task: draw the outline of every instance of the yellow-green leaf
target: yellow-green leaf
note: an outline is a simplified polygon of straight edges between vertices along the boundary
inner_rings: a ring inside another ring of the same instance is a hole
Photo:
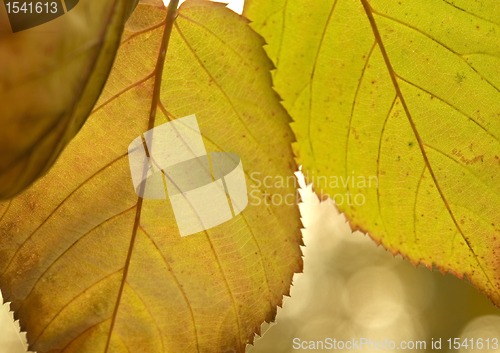
[[[19,193],[49,169],[63,149],[79,130],[96,102],[111,68],[126,19],[135,6],[138,0],[103,0],[99,1],[83,0],[65,15],[44,24],[13,34],[7,17],[6,6],[0,6],[0,188],[0,199],[7,199]]]
[[[251,0],[246,7],[246,14],[269,43],[267,49],[277,68],[274,77],[277,91],[284,99],[283,103],[295,121],[292,126],[298,141],[294,147],[307,179],[312,182],[317,193],[331,196],[349,219],[353,228],[368,231],[375,241],[382,244],[394,254],[399,253],[416,263],[420,262],[468,278],[496,304],[500,304],[500,144],[500,2],[492,0],[469,1],[465,0],[361,0],[311,1],[305,6],[303,0],[273,1]]]
[[[173,26],[174,10],[168,13],[160,1],[140,1],[127,24],[111,75],[93,113],[46,176],[12,201],[0,204],[0,287],[28,336],[31,349],[42,352],[241,352],[264,320],[272,320],[283,295],[288,293],[293,273],[301,270],[300,222],[297,204],[271,203],[261,195],[265,192],[276,200],[296,192],[292,181],[282,186],[263,182],[265,177],[294,179],[295,165],[291,145],[293,134],[289,126],[290,119],[271,88],[270,62],[262,48],[264,42],[248,25],[248,21],[220,4],[197,0],[186,1],[181,7]],[[129,144],[148,129],[191,114],[196,114],[207,151],[233,152],[240,157],[246,174],[249,202],[245,210],[231,220],[205,231],[180,237],[170,200],[139,199],[134,191],[127,154]]]

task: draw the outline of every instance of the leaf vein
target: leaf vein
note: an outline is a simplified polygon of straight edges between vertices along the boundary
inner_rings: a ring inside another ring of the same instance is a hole
[[[313,148],[311,136],[312,109],[313,103],[313,82],[316,71],[319,55],[323,46],[326,35],[327,29],[333,16],[334,11],[339,0],[335,0],[335,1],[331,9],[324,27],[323,30],[313,64],[310,79],[311,83],[309,87],[310,88],[309,99],[309,111],[307,133],[309,145],[311,152],[311,156],[314,161],[315,159],[314,148]]]
[[[491,281],[482,266],[469,241],[465,236],[456,219],[451,209],[439,184],[424,148],[424,144],[413,120],[401,90],[397,81],[397,77],[395,73],[378,30],[373,14],[373,10],[367,0],[360,0],[362,3],[377,41],[381,49],[383,57],[392,80],[394,86],[403,106],[409,123],[417,140],[425,163],[428,169],[450,217],[464,240],[467,244],[475,259],[485,276],[491,285]],[[492,285],[495,291],[497,291],[495,287]]]
[[[414,83],[407,80],[396,74],[397,77],[403,81],[407,83],[436,98],[469,119],[494,139],[495,141],[500,142],[500,139],[491,133],[488,129],[483,126],[475,119],[471,116],[467,114],[460,109],[458,107],[447,101],[443,98],[434,94],[427,90]]]
[[[27,294],[25,298],[28,298],[34,290],[36,286],[42,278],[61,258],[73,248],[88,235],[95,230],[99,228],[103,225],[112,220],[123,215],[129,211],[135,208],[135,204],[134,206],[123,211],[103,221],[94,227],[84,234],[80,236],[78,240],[72,244],[63,252],[59,255],[57,257],[43,272],[38,278],[32,287],[31,291]],[[19,309],[20,311],[26,303],[25,299]]]
[[[119,270],[111,273],[102,278],[91,285],[84,290],[80,292],[76,295],[67,303],[60,308],[55,314],[52,319],[48,322],[40,333],[33,342],[32,346],[33,345],[35,345],[37,341],[41,338],[43,334],[57,318],[63,311],[63,310],[67,308],[77,299],[84,293],[102,282],[107,280],[111,277],[117,273],[118,273],[123,270],[122,269],[119,269]],[[97,325],[92,325],[94,326],[89,327],[89,329],[95,326]],[[88,331],[86,330],[81,333]]]
[[[224,96],[230,105],[232,109],[236,114],[236,115],[240,120],[250,136],[258,143],[259,142],[252,133],[246,125],[243,120],[239,112],[225,91],[215,79],[211,73],[196,54],[193,48],[187,39],[182,32],[179,26],[175,22],[174,24],[176,29],[186,46],[188,48],[202,68],[206,73],[213,81],[217,87]]]
[[[352,125],[352,121],[354,114],[354,112],[358,98],[359,93],[368,65],[373,53],[377,43],[375,40],[366,58],[366,60],[360,76],[353,100],[351,111],[349,118],[347,133],[346,139],[345,156],[345,176],[347,181],[348,169],[348,153],[350,137],[350,132]],[[349,193],[349,183],[346,183],[346,189]],[[390,109],[389,112],[390,115]]]
[[[136,295],[143,304],[146,309],[146,310],[153,321],[154,322],[159,335],[162,348],[162,352],[165,352],[165,348],[163,338],[163,336],[159,326],[158,323],[155,318],[152,314],[143,298],[139,295],[139,294],[133,287],[130,283],[127,283],[129,287]],[[139,226],[142,230],[143,230],[141,226]]]
[[[3,276],[7,270],[8,270],[14,259],[20,251],[21,249],[46,222],[64,205],[67,200],[89,181],[103,171],[121,159],[127,156],[127,154],[124,154],[104,166],[93,174],[80,184],[60,202],[58,206],[54,209],[32,233],[21,243],[2,273],[1,276]]]
[[[180,291],[187,305],[193,325],[196,343],[197,351],[199,353],[200,351],[198,332],[193,309],[181,284],[170,265],[170,264],[164,256],[158,247],[156,243],[145,229],[141,225],[139,227],[151,241],[154,245],[158,252],[162,258],[174,280]]]
[[[474,71],[493,88],[500,93],[500,89],[497,87],[485,77],[464,58],[464,54],[459,53],[455,51],[451,48],[447,46],[443,43],[416,27],[385,14],[380,13],[374,10],[371,11],[376,14],[382,17],[386,18],[402,25],[415,31],[419,33],[438,44],[449,51],[454,54],[464,62],[469,67]]]
[[[396,94],[384,121],[381,132],[378,146],[377,165],[377,180],[380,180],[380,160],[383,138],[385,133],[388,120],[396,102],[398,97]],[[377,202],[382,223],[382,225],[387,234],[390,234],[386,226],[382,212],[380,192],[380,187],[376,187],[377,197]]]

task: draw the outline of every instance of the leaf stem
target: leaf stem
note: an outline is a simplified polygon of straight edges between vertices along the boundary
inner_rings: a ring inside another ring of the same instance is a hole
[[[165,27],[159,53],[158,58],[155,69],[155,80],[154,87],[153,96],[150,113],[148,126],[148,130],[153,128],[155,120],[161,86],[163,72],[166,53],[168,46],[174,22],[176,18],[178,4],[180,0],[171,0],[168,6],[167,11],[167,15],[165,21]]]

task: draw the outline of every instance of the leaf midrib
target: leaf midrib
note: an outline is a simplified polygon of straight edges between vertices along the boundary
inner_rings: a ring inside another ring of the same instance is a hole
[[[176,15],[179,0],[171,0],[168,6],[164,26],[164,30],[154,73],[154,80],[153,94],[148,123],[148,131],[154,127],[161,86],[162,77],[167,49]],[[114,327],[116,320],[130,265],[138,229],[140,225],[140,220],[142,209],[143,199],[138,195],[138,199],[136,212],[129,249],[123,270],[122,280],[119,289],[115,307],[111,319],[111,323],[108,334],[104,353],[108,352]],[[139,195],[143,194],[145,183],[143,183]],[[147,163],[145,163],[144,174],[147,173]]]

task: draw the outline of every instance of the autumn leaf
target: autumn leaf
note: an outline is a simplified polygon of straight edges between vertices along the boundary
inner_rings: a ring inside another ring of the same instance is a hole
[[[13,197],[24,189],[49,169],[63,149],[79,130],[96,102],[111,68],[123,29],[124,23],[136,4],[138,0],[116,0],[90,1],[83,1],[65,15],[39,26],[12,34],[5,6],[0,6],[0,108],[0,200]]]
[[[127,23],[112,72],[93,113],[47,174],[19,196],[0,205],[0,288],[27,334],[30,349],[40,352],[243,352],[264,320],[273,320],[284,293],[288,295],[293,273],[302,270],[300,221],[297,203],[270,203],[269,198],[277,200],[296,193],[293,183],[296,167],[290,145],[293,139],[289,118],[271,87],[271,64],[262,47],[264,42],[248,25],[248,21],[220,4],[199,0],[189,0],[181,6],[174,22],[176,2],[170,5],[169,13],[160,1],[142,0]],[[230,152],[239,155],[245,171],[249,202],[245,210],[231,220],[205,231],[181,238],[170,201],[137,198],[133,185],[127,155],[128,144],[151,128],[195,113],[207,152]],[[270,183],[270,179],[287,180],[284,184]]]
[[[471,1],[463,0],[443,1],[421,0],[390,1],[384,0],[316,1],[304,6],[301,1],[273,1],[251,0],[246,3],[245,14],[253,21],[252,25],[268,42],[266,49],[277,68],[274,74],[274,84],[294,122],[292,126],[298,141],[293,147],[306,177],[318,194],[331,196],[350,221],[352,228],[369,232],[375,241],[382,244],[394,254],[400,253],[415,264],[435,265],[443,272],[449,271],[460,277],[466,276],[496,304],[500,304],[500,212],[500,146],[500,3],[492,0]]]

